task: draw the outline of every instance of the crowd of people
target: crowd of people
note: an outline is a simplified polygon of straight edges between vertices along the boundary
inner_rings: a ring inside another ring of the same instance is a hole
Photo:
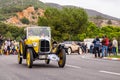
[[[10,40],[10,38],[6,39],[1,35],[0,36],[0,54],[3,55],[3,54],[7,55],[14,54],[14,55],[18,53],[18,43],[14,40]]]
[[[112,55],[117,55],[117,52],[118,42],[115,37],[111,40],[106,36],[103,36],[103,38],[101,42],[98,36],[93,40],[93,46],[91,46],[91,49],[93,47],[93,51],[92,51],[95,56],[95,59],[97,57],[102,58],[103,57],[107,57],[109,55],[114,54]]]

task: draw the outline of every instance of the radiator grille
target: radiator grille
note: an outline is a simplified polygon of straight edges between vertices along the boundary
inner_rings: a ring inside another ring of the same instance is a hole
[[[40,52],[49,52],[50,48],[50,44],[49,41],[45,40],[41,40],[40,43]]]

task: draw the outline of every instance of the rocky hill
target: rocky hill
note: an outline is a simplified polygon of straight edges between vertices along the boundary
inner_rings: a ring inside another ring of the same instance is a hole
[[[35,10],[36,9],[32,6],[29,7],[25,9],[20,12],[18,12],[17,11],[16,16],[14,16],[6,20],[6,23],[11,24],[13,24],[19,26],[27,26],[29,23],[32,24],[32,25],[37,23],[38,17],[40,16],[44,16],[44,10],[40,8],[39,8]],[[25,19],[29,21],[30,22],[27,24],[23,22],[22,23],[22,19]]]
[[[119,18],[117,18],[104,14],[94,10],[89,9],[85,9],[85,10],[87,13],[89,17],[94,17],[92,16],[96,17],[94,16],[100,16],[104,18],[109,19],[120,20]],[[61,9],[64,7],[75,7],[77,6],[68,5],[64,5],[64,6],[54,3],[45,3],[46,5],[52,7],[56,8]]]
[[[46,5],[40,1],[38,0],[0,0],[0,21],[6,20],[7,19],[11,17],[16,15],[16,12],[20,12],[25,9],[29,7],[30,6],[34,6],[35,9],[39,8],[43,9],[46,8]]]

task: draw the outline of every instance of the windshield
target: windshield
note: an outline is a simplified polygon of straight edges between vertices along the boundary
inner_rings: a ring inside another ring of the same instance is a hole
[[[28,27],[27,30],[27,38],[31,36],[37,36],[41,38],[44,37],[52,38],[51,37],[50,33],[51,35],[50,31],[50,27]]]

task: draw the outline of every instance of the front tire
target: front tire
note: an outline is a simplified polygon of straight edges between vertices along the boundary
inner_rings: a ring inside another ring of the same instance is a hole
[[[33,62],[33,54],[32,49],[27,49],[27,52],[26,61],[28,68],[32,68]]]
[[[59,67],[62,68],[65,66],[66,60],[66,54],[64,49],[61,49],[58,56],[60,59],[58,62]]]

